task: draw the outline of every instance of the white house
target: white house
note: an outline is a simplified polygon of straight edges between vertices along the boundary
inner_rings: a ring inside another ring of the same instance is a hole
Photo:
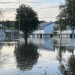
[[[53,22],[42,22],[44,23],[40,23],[38,29],[39,30],[34,31],[33,34],[52,34],[53,33],[53,29],[55,25],[55,23]]]
[[[51,34],[53,34],[53,31],[55,24],[56,26],[55,22],[44,22],[39,24],[38,30],[36,30],[32,33],[30,37],[45,37],[45,35],[48,36]]]
[[[57,36],[54,37],[60,37],[60,33],[61,33],[62,37],[72,37],[72,30],[68,28],[66,29],[68,30],[64,30],[60,32],[61,31],[60,30],[54,31],[54,27],[60,26],[54,23],[56,22],[42,22],[44,23],[40,23],[38,29],[32,32],[34,33],[30,34],[29,38],[30,37],[40,37],[38,38],[46,37],[50,37],[54,35],[54,32],[57,32]],[[75,30],[74,33],[75,35]]]
[[[61,36],[66,38],[70,38],[75,37],[75,31],[74,29],[74,33],[73,35],[73,30],[69,29],[71,30],[64,30],[60,32],[60,30],[57,31],[57,37],[60,37]],[[60,34],[61,34],[62,35],[60,35]]]
[[[44,26],[44,34],[53,34],[53,32],[55,24],[54,22],[53,22],[49,24]]]

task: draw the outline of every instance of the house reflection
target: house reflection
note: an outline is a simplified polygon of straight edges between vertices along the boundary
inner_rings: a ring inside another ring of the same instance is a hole
[[[17,66],[20,70],[24,71],[25,70],[31,70],[36,63],[37,63],[39,56],[37,49],[38,47],[35,45],[31,43],[27,44],[28,45],[24,44],[20,44],[22,45],[18,44],[15,48],[14,53],[16,58]]]
[[[21,68],[19,69],[23,71],[26,70],[31,70],[33,67],[37,62],[39,55],[37,51],[37,47],[41,50],[43,50],[44,48],[44,50],[57,51],[57,56],[56,57],[58,62],[59,60],[59,65],[60,63],[59,67],[60,71],[63,75],[74,75],[75,68],[74,64],[75,66],[75,60],[74,51],[75,47],[72,45],[70,45],[71,41],[71,38],[69,41],[69,39],[64,42],[59,39],[55,40],[57,39],[50,39],[44,38],[46,39],[42,39],[36,38],[38,39],[34,38],[29,38],[28,41],[29,43],[30,41],[34,43],[35,44],[30,44],[30,43],[27,45],[23,44],[22,46],[21,44],[19,48],[19,45],[17,45],[14,52],[15,54],[17,65],[18,68]],[[67,59],[66,56],[64,59],[64,57],[63,53],[64,54],[66,55],[66,51],[67,52],[70,54]]]
[[[62,62],[63,59],[62,58],[64,52],[65,54],[66,48],[65,46],[58,46],[60,47],[55,46],[56,50],[57,48],[57,54],[58,52],[57,56],[57,60],[60,62]]]
[[[53,40],[48,38],[42,38],[44,39],[38,38],[30,38],[29,37],[28,42],[32,42],[36,45],[37,45],[39,49],[43,49],[51,51],[54,51],[55,50],[53,42]]]

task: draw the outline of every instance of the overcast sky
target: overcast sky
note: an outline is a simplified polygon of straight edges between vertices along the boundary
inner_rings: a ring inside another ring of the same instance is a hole
[[[55,21],[56,20],[56,16],[59,14],[59,8],[60,2],[63,3],[66,1],[62,0],[20,0],[20,6],[22,4],[26,4],[32,7],[38,14],[38,16],[40,20],[51,21]],[[0,8],[4,13],[3,17],[5,21],[6,20],[8,19],[9,20],[15,20],[15,16],[16,10],[19,6],[19,0],[0,0]]]

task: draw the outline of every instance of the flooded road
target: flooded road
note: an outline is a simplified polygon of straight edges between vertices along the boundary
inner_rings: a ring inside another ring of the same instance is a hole
[[[0,46],[0,75],[75,75],[75,48],[74,43],[75,39],[68,39],[68,40],[65,44],[65,42],[63,43],[59,41],[61,40],[55,39],[51,39],[47,38],[43,39],[35,38],[30,38],[28,39],[28,43],[26,46],[24,43],[24,39],[20,39],[20,43],[19,44],[16,42],[17,43],[5,41],[1,41]]]

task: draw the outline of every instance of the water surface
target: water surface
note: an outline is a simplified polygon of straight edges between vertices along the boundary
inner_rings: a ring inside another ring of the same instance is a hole
[[[68,40],[66,39],[67,42],[63,42],[59,40],[61,39],[46,38],[42,39],[36,38],[30,38],[28,39],[28,43],[26,46],[24,43],[24,39],[22,38],[21,37],[20,42],[18,45],[17,40],[15,43],[13,39],[13,42],[7,41],[1,41],[0,46],[0,75],[74,75],[75,73],[75,48],[74,43],[75,39],[68,39]],[[64,38],[63,40],[65,40]]]

